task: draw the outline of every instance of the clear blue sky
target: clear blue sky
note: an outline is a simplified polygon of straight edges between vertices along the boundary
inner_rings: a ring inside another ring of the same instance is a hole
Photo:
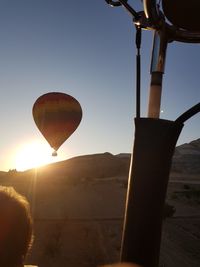
[[[96,153],[108,151],[114,154],[122,152],[132,152],[132,139],[134,131],[133,120],[135,113],[135,54],[134,37],[135,31],[130,18],[123,8],[112,8],[107,5],[104,0],[12,0],[0,0],[0,89],[1,95],[0,102],[1,134],[0,145],[1,149],[0,160],[0,170],[7,170],[15,167],[11,159],[16,148],[20,144],[33,139],[38,139],[46,142],[36,127],[32,118],[32,105],[39,96],[47,92],[58,91],[70,94],[79,100],[83,109],[83,119],[78,129],[60,149],[62,155],[62,159],[84,154]],[[162,118],[173,120],[188,108],[200,101],[200,46],[175,42],[169,45],[164,82],[162,104]],[[146,117],[150,76],[149,72],[152,44],[152,33],[144,30],[142,49],[142,115]],[[200,116],[198,115],[187,123],[179,139],[179,145],[200,137]],[[136,10],[140,5],[140,0],[136,1],[128,1],[132,4],[137,3]]]

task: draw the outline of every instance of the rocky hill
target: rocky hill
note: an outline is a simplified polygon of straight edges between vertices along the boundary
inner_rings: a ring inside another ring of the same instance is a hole
[[[176,148],[175,153],[173,159],[172,171],[189,174],[200,174],[200,139],[197,139],[197,140],[190,142],[191,143],[181,145]]]
[[[53,164],[49,165],[38,170],[43,175],[48,175],[58,177],[61,179],[61,177],[68,177],[68,181],[70,181],[75,183],[80,180],[89,179],[103,179],[109,177],[128,177],[130,158],[131,155],[128,153],[122,153],[115,155],[105,152],[107,153],[90,155],[76,157],[68,160]],[[187,144],[179,145],[181,146],[176,147],[173,159],[172,164],[171,172],[181,176],[186,175],[196,175],[200,178],[200,138]],[[73,181],[71,179],[73,176]]]
[[[74,183],[85,180],[98,179],[103,179],[109,177],[126,177],[128,176],[130,160],[130,154],[126,153],[122,153],[117,155],[113,155],[107,152],[106,153],[100,154],[87,155],[76,157],[63,161],[41,167],[37,169],[37,175],[42,177],[44,179],[48,177],[53,178],[59,180],[65,179],[67,183]],[[183,174],[200,174],[200,139],[191,142],[177,147],[174,154],[172,166],[172,172]],[[17,172],[16,170],[12,170],[8,172],[0,172],[0,182],[5,179],[9,182],[16,177],[19,180],[30,175],[34,175],[36,170],[30,170],[23,172]]]

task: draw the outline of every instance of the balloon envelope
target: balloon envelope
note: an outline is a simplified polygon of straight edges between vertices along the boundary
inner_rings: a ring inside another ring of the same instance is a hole
[[[195,31],[199,32],[200,30],[200,0],[162,0],[162,3],[164,14],[173,25],[186,30],[191,31]]]
[[[76,99],[69,95],[64,93],[56,92],[53,92],[42,95],[36,101],[33,106],[33,110],[32,111],[34,120],[38,128],[53,149],[57,151],[60,146],[65,142],[76,129],[80,123],[82,116],[82,111],[81,107],[79,103]]]

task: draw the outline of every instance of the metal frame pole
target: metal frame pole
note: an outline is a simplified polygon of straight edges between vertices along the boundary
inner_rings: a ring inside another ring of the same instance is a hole
[[[153,48],[152,52],[151,71],[151,78],[150,89],[149,100],[148,113],[148,117],[153,118],[159,118],[160,114],[161,99],[162,89],[162,82],[164,71],[166,57],[166,53],[168,41],[166,36],[165,31],[155,31],[154,34]]]

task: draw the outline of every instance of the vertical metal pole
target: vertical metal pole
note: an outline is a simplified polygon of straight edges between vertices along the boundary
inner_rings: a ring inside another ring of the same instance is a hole
[[[148,117],[153,118],[159,118],[160,114],[161,97],[162,91],[162,80],[164,72],[166,54],[167,46],[168,42],[166,36],[165,31],[161,30],[163,31],[155,31],[154,35],[153,48],[152,54],[151,69],[151,80],[150,89],[149,100],[148,113]]]

